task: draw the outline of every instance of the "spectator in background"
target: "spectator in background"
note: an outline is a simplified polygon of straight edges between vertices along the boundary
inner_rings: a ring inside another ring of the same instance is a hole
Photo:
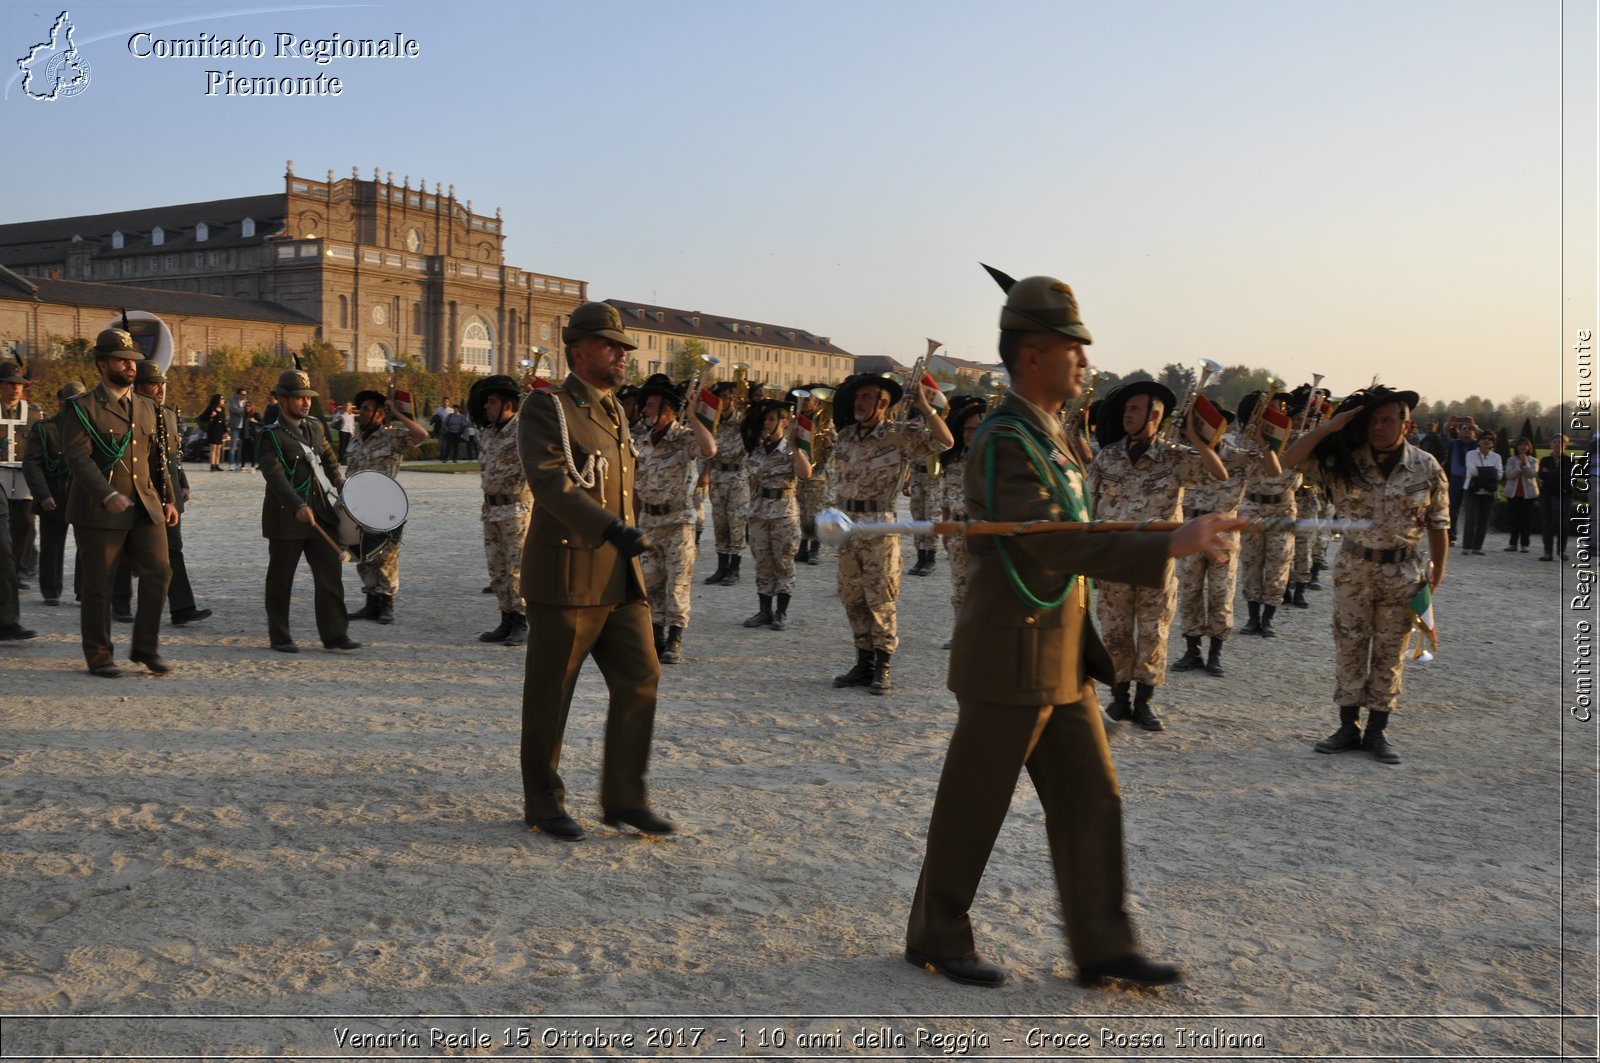
[[[337,404],[331,420],[337,439],[337,450],[340,463],[344,465],[348,448],[357,428],[355,403]]]
[[[220,393],[211,396],[206,407],[199,416],[197,420],[199,426],[206,434],[206,441],[209,448],[209,471],[220,471],[224,445],[228,432],[228,413]]]
[[[242,467],[243,430],[245,425],[245,412],[248,405],[248,390],[240,386],[228,400],[228,419],[229,433],[228,462],[232,471],[239,471]]]
[[[1441,429],[1440,422],[1432,419],[1428,424],[1427,430],[1416,445],[1436,459],[1442,469],[1447,467],[1449,459],[1450,450],[1449,441]]]
[[[1505,552],[1529,552],[1539,492],[1537,460],[1534,456],[1531,440],[1523,436],[1516,441],[1513,454],[1504,461],[1503,493],[1508,502],[1510,531],[1510,537]]]
[[[254,469],[257,465],[256,448],[259,440],[262,423],[261,415],[251,402],[246,402],[240,454],[242,465],[247,465]]]
[[[1498,485],[1504,477],[1504,465],[1500,455],[1494,451],[1495,433],[1485,430],[1477,434],[1477,449],[1465,455],[1462,512],[1467,527],[1461,541],[1463,554],[1483,555],[1482,546],[1487,530],[1491,510],[1498,493]]]
[[[273,393],[269,395],[266,408],[262,412],[259,423],[264,427],[278,422],[281,409],[277,395]]]
[[[441,457],[444,462],[456,462],[461,442],[468,424],[468,417],[459,410],[452,409],[442,421],[442,434]]]
[[[1572,457],[1565,452],[1569,441],[1566,436],[1557,434],[1550,439],[1551,452],[1538,461],[1538,490],[1544,553],[1540,561],[1554,561],[1558,549],[1561,560],[1567,560],[1567,542],[1569,526]]]
[[[1458,519],[1463,496],[1463,485],[1466,473],[1465,468],[1466,457],[1475,450],[1478,429],[1471,417],[1451,416],[1447,422],[1446,433],[1449,440],[1448,460],[1442,463],[1446,473],[1449,492],[1450,516],[1449,542],[1453,545],[1457,540]]]
[[[435,438],[443,442],[444,422],[454,410],[448,397],[443,397],[430,416],[430,434]]]

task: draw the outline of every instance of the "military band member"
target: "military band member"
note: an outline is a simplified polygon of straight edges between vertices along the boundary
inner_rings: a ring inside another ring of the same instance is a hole
[[[280,373],[274,393],[280,403],[278,420],[263,427],[257,449],[258,465],[266,484],[262,513],[262,535],[268,539],[269,561],[265,584],[265,600],[270,646],[279,652],[298,653],[290,628],[290,603],[295,572],[303,554],[314,580],[314,609],[319,637],[326,649],[353,650],[361,646],[348,637],[348,617],[342,592],[342,552],[317,532],[336,528],[339,520],[329,495],[343,483],[337,459],[322,422],[310,416],[312,399],[317,395],[306,372],[290,369]]]
[[[1240,579],[1249,617],[1239,633],[1275,638],[1274,618],[1288,582],[1296,538],[1294,529],[1263,529],[1243,537],[1239,553]],[[1240,509],[1241,515],[1250,519],[1281,518],[1292,520],[1298,516],[1297,490],[1302,482],[1300,470],[1280,466],[1275,474],[1257,476],[1247,488]],[[1267,398],[1266,391],[1255,391],[1244,397],[1240,405],[1241,419],[1247,423],[1254,417],[1258,404]],[[1280,412],[1288,413],[1289,393],[1279,392],[1272,396],[1271,405]],[[1258,427],[1255,443],[1265,449],[1264,439]]]
[[[947,422],[955,442],[941,459],[939,512],[942,521],[967,521],[964,481],[967,459],[973,439],[986,412],[985,404],[979,399],[958,405],[954,403]],[[966,537],[962,535],[944,536],[944,544],[949,560],[951,579],[951,604],[955,615],[959,617],[968,589],[970,560]]]
[[[12,553],[9,521],[0,521],[0,641],[14,641],[30,639],[36,636],[37,632],[20,624],[20,604],[18,580]],[[9,504],[9,496],[4,482],[0,480],[0,505]]]
[[[134,390],[155,402],[163,422],[165,434],[165,463],[172,473],[172,489],[163,494],[179,513],[179,522],[167,526],[169,580],[167,598],[172,624],[180,626],[203,620],[212,615],[212,609],[197,607],[183,552],[182,516],[190,496],[189,482],[181,462],[182,436],[176,412],[165,405],[167,379],[161,367],[147,359],[137,365]],[[133,568],[125,553],[117,567],[112,598],[114,619],[131,621]]]
[[[0,362],[0,461],[25,462],[28,443],[34,425],[43,420],[43,413],[37,405],[27,400],[25,391],[31,384],[23,367],[15,361]],[[19,487],[9,499],[6,515],[9,520],[10,532],[19,587],[25,589],[26,581],[36,568],[36,545],[32,502]]]
[[[354,398],[356,429],[345,447],[344,462],[346,478],[364,471],[374,471],[396,480],[403,462],[410,451],[427,438],[427,429],[383,394],[374,390],[362,390]],[[350,614],[350,618],[389,624],[394,621],[393,610],[399,587],[398,555],[401,539],[392,533],[374,557],[362,557],[356,567],[365,597],[363,608]]]
[[[715,439],[718,457],[708,460],[709,490],[718,566],[713,575],[705,580],[706,584],[734,585],[739,581],[741,560],[747,533],[746,522],[749,503],[748,487],[740,437],[743,410],[736,401],[737,382],[728,380],[718,382],[712,389],[722,402]]]
[[[519,457],[517,415],[522,392],[512,377],[494,374],[473,384],[467,405],[471,420],[479,427],[480,478],[484,499],[481,512],[485,553],[492,590],[497,599],[501,620],[497,627],[479,634],[480,641],[523,645],[527,632],[526,608],[520,589],[522,556],[532,512],[533,497]]]
[[[908,511],[910,520],[920,522],[933,520],[940,506],[940,489],[939,484],[940,460],[938,454],[914,459],[910,462],[905,493],[909,501]],[[933,534],[920,534],[913,537],[913,544],[918,558],[907,574],[918,576],[931,575],[936,565],[938,541]]]
[[[712,435],[696,417],[677,418],[686,400],[664,374],[657,374],[639,390],[642,432],[634,441],[638,451],[636,495],[637,525],[652,545],[640,558],[651,614],[653,639],[661,663],[676,664],[682,660],[682,640],[690,618],[693,569],[697,554],[693,527],[692,494],[700,460],[714,458],[718,451]]]
[[[1098,519],[1120,521],[1170,521],[1181,517],[1184,489],[1229,477],[1219,457],[1195,435],[1195,417],[1185,419],[1184,436],[1190,446],[1165,443],[1157,437],[1162,421],[1171,413],[1175,398],[1169,388],[1153,380],[1122,385],[1104,399],[1099,424],[1102,445],[1087,473]],[[1177,608],[1176,588],[1171,580],[1158,588],[1107,581],[1099,587],[1098,613],[1106,646],[1115,665],[1114,697],[1106,712],[1114,719],[1130,719],[1147,731],[1160,731],[1164,727],[1150,703],[1155,688],[1165,683],[1168,633]],[[1138,686],[1130,706],[1130,685]]]
[[[164,429],[156,403],[133,390],[137,366],[145,357],[128,332],[114,328],[101,331],[93,348],[101,378],[95,389],[71,401],[72,414],[63,420],[62,443],[72,482],[68,499],[68,520],[73,525],[82,567],[81,631],[84,652],[91,674],[107,678],[120,677],[112,643],[110,602],[115,568],[124,551],[131,556],[140,579],[130,658],[158,674],[170,672],[173,666],[160,655],[159,632],[169,577],[166,528],[178,522],[178,510],[161,498],[170,479],[162,465],[161,433]]]
[[[24,460],[24,471],[39,518],[40,563],[38,576],[41,595],[46,605],[58,606],[63,593],[65,544],[68,536],[67,507],[71,481],[61,444],[63,419],[72,413],[67,402],[86,393],[85,385],[72,379],[56,392],[60,408],[55,416],[36,422],[31,433]],[[75,557],[73,587],[75,599],[81,596],[81,557]]]
[[[958,713],[928,827],[926,851],[906,930],[905,960],[963,984],[990,988],[1005,983],[1006,971],[978,956],[970,911],[997,836],[1012,804],[1018,776],[1025,767],[1042,804],[1064,928],[1080,985],[1097,986],[1112,978],[1153,986],[1178,981],[1181,971],[1141,955],[1126,904],[1121,797],[1095,694],[1094,678],[1110,679],[1110,663],[1091,622],[1085,579],[1120,580],[1157,588],[1169,580],[1167,558],[1225,549],[1229,522],[1212,514],[1169,534],[1150,531],[973,538],[971,588],[957,621],[947,684],[958,700]],[[978,431],[966,462],[964,508],[973,521],[1085,520],[1090,516],[1083,476],[1058,417],[1061,406],[1083,388],[1089,338],[1068,285],[1050,277],[1033,277],[1012,283],[1001,319],[1000,352],[1014,385]]]
[[[566,790],[558,770],[564,734],[579,669],[593,655],[610,692],[601,769],[600,800],[603,822],[612,827],[624,823],[649,834],[672,834],[675,825],[651,811],[645,782],[661,667],[651,645],[650,610],[638,557],[650,546],[644,534],[631,525],[636,471],[629,429],[612,393],[625,379],[628,351],[634,349],[615,306],[592,301],[576,308],[562,332],[571,371],[563,383],[533,394],[519,418],[519,451],[535,502],[522,564],[523,593],[528,605],[529,642],[523,697],[521,763],[527,824],[560,840],[581,840],[585,831],[566,811]]]
[[[834,438],[832,425],[825,428],[813,428],[811,452],[812,475],[797,484],[796,494],[800,520],[801,544],[795,558],[796,563],[820,564],[821,543],[817,537],[816,516],[831,505],[828,465]],[[827,385],[818,383],[806,385],[803,389],[810,394],[799,400],[798,413],[815,420],[823,408],[823,401],[817,398],[813,392]]]
[[[1346,531],[1334,567],[1333,629],[1335,648],[1335,697],[1341,723],[1335,732],[1315,745],[1317,752],[1336,753],[1361,748],[1386,765],[1399,763],[1400,757],[1385,735],[1401,689],[1404,649],[1415,618],[1411,604],[1425,584],[1435,594],[1444,577],[1448,552],[1449,507],[1447,479],[1435,458],[1405,441],[1403,431],[1417,403],[1417,393],[1379,386],[1350,395],[1333,417],[1312,429],[1290,446],[1283,459],[1327,491],[1339,518],[1373,521],[1371,528]],[[1364,734],[1359,724],[1361,708],[1368,710]],[[1420,548],[1426,538],[1427,558]]]
[[[796,441],[790,409],[784,402],[767,399],[753,402],[744,420],[742,442],[750,475],[751,500],[747,530],[757,578],[758,611],[743,623],[748,628],[767,626],[773,630],[784,631],[795,584],[795,556],[801,535],[796,485],[811,477],[812,465]]]
[[[835,392],[836,440],[830,465],[838,506],[857,522],[892,522],[905,462],[949,449],[954,442],[944,420],[933,415],[924,386],[913,386],[910,400],[923,415],[921,419],[888,419],[889,409],[901,402],[902,388],[897,381],[871,373],[849,377]],[[873,694],[887,694],[892,688],[891,658],[898,644],[896,607],[901,577],[898,536],[852,537],[840,547],[836,587],[851,627],[857,656],[855,666],[834,679],[834,687],[868,686]]]

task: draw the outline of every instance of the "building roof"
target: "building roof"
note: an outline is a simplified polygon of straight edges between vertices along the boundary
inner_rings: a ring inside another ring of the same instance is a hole
[[[954,369],[974,371],[979,373],[1003,371],[1003,365],[998,359],[991,363],[982,363],[966,359],[956,358],[940,353],[936,353],[929,359],[942,361]]]
[[[287,193],[276,193],[89,215],[0,224],[0,261],[13,266],[54,264],[64,261],[76,238],[89,245],[97,256],[160,251],[207,250],[259,243],[282,228],[288,209]],[[255,236],[241,236],[241,224],[247,217],[256,223]],[[196,240],[196,225],[204,222],[210,230],[206,241]],[[118,231],[124,235],[124,248],[113,249],[111,237]],[[160,226],[164,237],[162,245],[151,244],[151,233]]]
[[[867,355],[855,357],[854,370],[855,374],[872,373],[880,374],[885,373],[904,374],[910,371],[910,366],[902,364],[890,357],[881,355]]]
[[[208,317],[302,325],[319,325],[317,320],[275,303],[161,289],[143,288],[126,285],[23,277],[0,265],[0,298],[24,299],[60,305],[142,310],[161,315]]]
[[[792,326],[778,325],[704,313],[697,310],[684,310],[619,299],[608,299],[608,303],[618,309],[625,328],[640,329],[705,340],[753,344],[850,357],[850,353],[834,345],[829,337],[816,335]]]

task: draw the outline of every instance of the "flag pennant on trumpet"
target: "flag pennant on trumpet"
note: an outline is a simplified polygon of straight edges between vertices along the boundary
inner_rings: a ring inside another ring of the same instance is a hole
[[[1415,627],[1425,634],[1434,652],[1438,649],[1437,627],[1433,607],[1430,585],[1424,582],[1409,604]],[[1424,651],[1420,638],[1413,654],[1413,659],[1420,657]]]
[[[804,414],[796,414],[796,442],[801,451],[810,459],[813,455],[812,447],[814,423],[812,418]]]
[[[920,382],[922,386],[930,391],[929,402],[936,410],[946,410],[949,405],[948,399],[944,394],[938,382],[928,371],[924,370]]]
[[[1270,406],[1263,412],[1260,428],[1261,437],[1269,449],[1275,452],[1281,452],[1287,443],[1290,433],[1292,423],[1288,415],[1275,407]]]
[[[1196,394],[1192,410],[1197,435],[1207,447],[1214,447],[1225,429],[1227,421],[1220,411],[1202,394]]]
[[[710,432],[715,432],[721,404],[720,398],[709,389],[702,388],[699,394],[699,400],[695,409],[695,417]]]

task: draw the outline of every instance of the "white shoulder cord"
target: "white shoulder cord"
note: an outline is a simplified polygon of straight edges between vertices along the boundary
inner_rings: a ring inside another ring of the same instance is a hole
[[[605,506],[604,481],[608,466],[608,461],[603,455],[589,454],[582,472],[578,470],[573,457],[569,435],[563,407],[557,395],[551,392],[551,398],[556,410],[560,434],[568,472],[575,483],[586,490],[593,489],[598,481],[600,485],[600,505]]]

